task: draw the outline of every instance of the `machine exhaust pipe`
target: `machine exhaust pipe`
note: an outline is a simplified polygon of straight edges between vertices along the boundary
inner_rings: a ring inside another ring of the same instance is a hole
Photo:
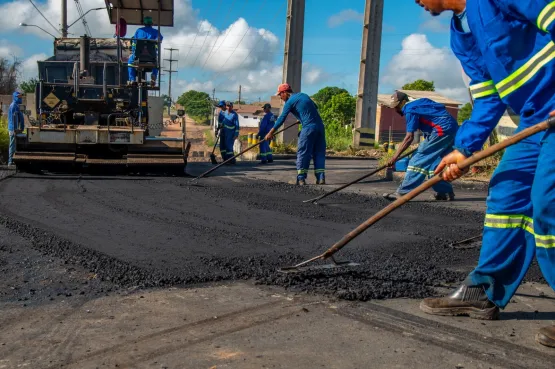
[[[88,75],[90,68],[90,38],[85,35],[80,37],[80,75],[83,76]]]

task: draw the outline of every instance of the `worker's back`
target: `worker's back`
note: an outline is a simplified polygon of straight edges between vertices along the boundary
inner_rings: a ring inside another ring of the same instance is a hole
[[[301,123],[304,128],[313,125],[319,125],[323,126],[323,122],[318,112],[316,104],[312,101],[308,95],[304,93],[293,93],[290,97],[286,103],[284,109],[285,110],[289,107],[291,112]]]
[[[418,129],[424,133],[429,134],[434,132],[441,136],[445,134],[454,133],[457,131],[458,125],[457,121],[449,113],[444,105],[427,98],[423,98],[407,103],[403,108],[403,112],[406,117],[407,123],[407,132],[414,132]]]
[[[133,37],[135,39],[140,39],[157,40],[158,38],[158,30],[148,25],[141,28],[137,29]],[[162,41],[163,37],[161,33],[160,34],[160,41]]]

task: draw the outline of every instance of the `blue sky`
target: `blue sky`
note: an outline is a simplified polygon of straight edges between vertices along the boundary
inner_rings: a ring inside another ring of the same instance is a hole
[[[250,100],[266,99],[280,81],[285,31],[286,0],[175,0],[176,6],[175,27],[162,30],[165,40],[163,47],[177,47],[178,70],[172,88],[174,96],[191,88],[210,91],[215,87],[217,97],[229,99],[235,96],[239,85],[243,86],[243,96]],[[433,19],[411,0],[385,1],[380,74],[380,93],[389,93],[403,83],[419,78],[435,80],[438,91],[455,98],[466,99],[459,65],[449,50],[448,15]],[[303,91],[310,94],[327,85],[333,85],[345,88],[354,94],[357,90],[364,4],[364,0],[333,1],[329,0],[307,0],[306,5],[303,58],[304,66]],[[11,16],[0,24],[0,55],[13,54],[25,61],[24,77],[36,75],[36,60],[52,55],[52,38],[35,27],[18,27],[20,22],[39,25],[49,32],[55,33],[54,29],[41,17],[28,0],[0,0],[0,11]],[[110,37],[114,27],[109,25],[105,11],[90,12],[86,17],[94,37]],[[60,0],[32,0],[54,26],[59,28]],[[103,5],[103,0],[81,0],[84,10]],[[74,1],[68,1],[70,23],[78,17]],[[79,21],[69,31],[79,35],[85,30]],[[127,35],[132,35],[134,28],[130,28]]]

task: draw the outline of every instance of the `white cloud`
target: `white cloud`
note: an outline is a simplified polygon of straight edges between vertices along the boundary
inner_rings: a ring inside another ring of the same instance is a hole
[[[17,57],[21,55],[22,55],[23,50],[19,47],[10,43],[6,40],[0,40],[0,58],[6,58]]]
[[[47,54],[41,53],[39,54],[35,54],[27,58],[22,62],[21,74],[21,78],[22,82],[31,78],[38,78],[38,67],[37,62],[48,58]]]
[[[364,15],[352,9],[345,9],[336,14],[333,15],[328,18],[328,25],[331,29],[339,26],[347,22],[362,22]]]
[[[382,78],[382,82],[392,85],[395,88],[399,88],[404,84],[419,79],[434,81],[437,92],[462,101],[467,101],[468,97],[464,83],[462,79],[462,69],[460,64],[449,48],[435,48],[428,40],[425,34],[412,34],[404,39],[402,43],[402,50],[394,56],[386,67],[385,72]]]

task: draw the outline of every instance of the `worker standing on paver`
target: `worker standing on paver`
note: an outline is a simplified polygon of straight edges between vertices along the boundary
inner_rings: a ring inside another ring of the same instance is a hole
[[[455,12],[451,24],[451,46],[471,81],[470,89],[474,100],[474,108],[470,119],[463,124],[456,137],[455,150],[442,160],[436,172],[443,170],[443,179],[451,181],[463,175],[457,164],[476,151],[480,150],[508,105],[521,117],[517,132],[548,118],[555,109],[555,61],[555,1],[543,0],[467,0],[417,0],[416,2],[434,15],[447,11]],[[491,179],[484,228],[482,246],[478,265],[456,291],[447,297],[424,299],[420,308],[427,313],[439,315],[466,315],[480,319],[496,319],[500,309],[507,305],[518,288],[535,256],[547,282],[555,289],[555,129],[541,132],[507,148],[501,161]],[[543,345],[555,347],[555,326],[541,328],[535,340]]]
[[[264,139],[269,132],[270,132],[274,125],[276,121],[276,117],[271,111],[271,105],[267,102],[263,107],[265,114],[261,121],[259,131],[256,136],[260,139]],[[270,141],[264,140],[260,145],[260,150],[261,164],[273,163],[273,159],[272,150],[270,146]]]
[[[299,135],[297,151],[297,178],[295,182],[298,185],[305,185],[311,159],[313,160],[316,179],[316,184],[325,184],[325,161],[326,147],[325,130],[323,122],[318,112],[316,104],[311,100],[309,96],[303,93],[293,93],[289,84],[285,83],[278,86],[277,94],[285,103],[281,114],[272,128],[265,138],[268,142],[272,139],[275,132],[284,122],[290,112],[299,120],[302,125],[302,129]]]
[[[15,91],[12,96],[12,102],[9,107],[8,120],[9,144],[8,165],[13,165],[13,156],[16,150],[16,134],[24,129],[24,116],[20,109],[19,105],[22,104],[22,96],[21,92]]]
[[[419,130],[424,134],[425,139],[419,146],[417,151],[412,157],[409,162],[404,180],[395,193],[387,193],[383,196],[390,200],[395,200],[422,184],[426,179],[434,174],[434,170],[444,156],[451,152],[458,127],[457,121],[449,114],[444,105],[438,103],[426,98],[420,99],[410,102],[408,95],[397,90],[391,97],[390,107],[395,109],[397,113],[406,118],[406,135],[402,143],[389,162],[388,166],[393,166],[398,159],[410,146],[414,140],[414,133]],[[449,182],[443,181],[432,187],[436,192],[434,196],[435,200],[454,200],[455,197],[452,186]]]
[[[160,42],[162,42],[163,38],[162,34],[158,34],[158,30],[152,27],[153,21],[152,17],[148,16],[145,16],[143,22],[145,26],[141,28],[137,29],[132,39],[132,51],[130,56],[128,60],[128,78],[131,83],[136,82],[137,73],[137,69],[135,65],[134,66],[136,47],[136,40],[142,39],[151,40],[158,40],[158,35],[160,36]],[[155,86],[158,73],[158,68],[152,68],[151,75],[151,86]],[[156,52],[158,55],[158,46],[156,43]]]
[[[239,134],[239,121],[237,113],[233,109],[233,103],[229,101],[225,103],[227,110],[222,112],[222,127],[223,136],[220,140],[224,142],[225,157],[224,155],[225,160],[226,160],[234,156],[234,141],[238,138]],[[227,164],[236,164],[236,160],[234,159]]]

